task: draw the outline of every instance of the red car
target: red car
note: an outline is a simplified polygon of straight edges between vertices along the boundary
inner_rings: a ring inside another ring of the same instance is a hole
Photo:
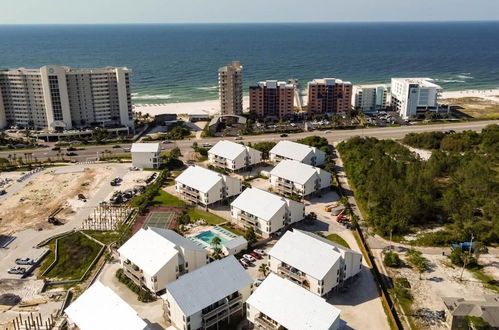
[[[259,253],[253,252],[248,253],[255,258],[255,259],[260,260],[262,259],[261,255],[257,254]]]
[[[248,267],[240,261],[239,262],[244,269],[247,269]]]

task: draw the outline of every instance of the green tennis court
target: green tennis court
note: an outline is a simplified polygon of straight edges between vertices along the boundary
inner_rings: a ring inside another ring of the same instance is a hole
[[[154,227],[159,228],[168,229],[170,225],[174,218],[175,213],[173,212],[151,212],[146,219],[142,227],[144,228],[149,227]]]

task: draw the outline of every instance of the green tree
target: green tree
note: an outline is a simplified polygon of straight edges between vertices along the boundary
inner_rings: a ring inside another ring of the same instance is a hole
[[[423,257],[421,252],[413,249],[411,249],[407,251],[407,260],[412,266],[418,270],[419,274],[419,279],[421,280],[422,273],[423,273],[428,270],[429,266],[429,261],[425,258]]]
[[[266,160],[269,159],[269,154],[270,150],[277,144],[274,142],[267,141],[265,142],[261,142],[255,143],[252,147],[257,150],[261,152],[262,152],[262,159]]]
[[[214,248],[219,247],[221,244],[221,239],[217,236],[215,236],[211,241],[211,246]]]
[[[221,248],[217,246],[218,247],[214,247],[213,249],[212,258],[216,260],[221,259],[221,258],[223,255],[222,250]]]
[[[384,256],[383,263],[385,266],[392,267],[400,267],[402,264],[402,262],[399,256],[396,252],[389,251],[387,252],[386,252]]]
[[[259,273],[260,273],[265,277],[267,276],[270,270],[268,264],[264,263],[262,263],[259,267]]]
[[[250,226],[245,232],[243,236],[248,241],[248,245],[250,246],[254,244],[257,240],[257,237],[255,232],[253,228],[251,227]]]

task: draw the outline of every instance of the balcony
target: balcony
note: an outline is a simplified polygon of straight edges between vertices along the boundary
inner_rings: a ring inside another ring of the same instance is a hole
[[[280,325],[280,324],[262,314],[260,314],[255,318],[254,323],[256,329],[273,330],[281,330],[285,328]]]
[[[295,283],[307,289],[311,288],[310,287],[308,282],[304,274],[299,271],[296,270],[295,272],[291,271],[292,267],[288,266],[284,266],[282,265],[278,267],[279,275],[285,277]]]
[[[138,285],[141,286],[145,283],[143,283],[144,280],[142,271],[137,267],[136,266],[129,263],[124,263],[124,271],[126,275]]]
[[[210,327],[225,319],[234,313],[241,311],[243,306],[242,301],[242,295],[238,294],[237,296],[231,299],[227,299],[219,304],[220,305],[209,311],[203,313],[203,320],[204,328]]]
[[[246,224],[253,226],[256,226],[258,222],[258,218],[244,213],[241,213],[240,215],[241,221],[245,223]]]

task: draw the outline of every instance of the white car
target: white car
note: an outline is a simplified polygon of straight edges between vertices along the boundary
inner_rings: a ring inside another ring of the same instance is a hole
[[[8,269],[8,273],[11,274],[24,274],[26,270],[26,268],[17,266],[15,267],[10,267],[12,268]]]
[[[254,257],[248,254],[244,254],[243,257],[244,258],[250,262],[254,262],[257,260]]]
[[[255,249],[254,252],[262,256],[265,256],[266,254],[264,250],[260,249]]]
[[[34,264],[34,260],[30,258],[18,258],[15,260],[16,264],[21,265],[32,265]]]

